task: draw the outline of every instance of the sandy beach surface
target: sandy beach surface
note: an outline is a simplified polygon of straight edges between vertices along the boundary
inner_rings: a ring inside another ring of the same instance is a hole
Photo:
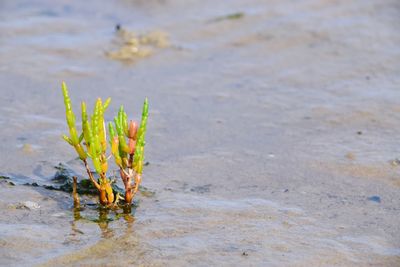
[[[400,2],[395,0],[371,1],[320,0],[286,1],[270,0],[192,1],[175,0],[65,1],[0,1],[0,174],[11,179],[0,179],[0,266],[400,266],[400,76]],[[67,81],[75,112],[79,115],[80,101],[85,100],[92,106],[96,97],[113,98],[105,119],[111,122],[121,103],[133,119],[139,119],[143,99],[148,96],[150,107],[145,160],[149,162],[144,171],[143,185],[155,192],[154,196],[138,195],[139,206],[133,214],[121,216],[112,212],[104,214],[92,209],[82,211],[79,218],[73,213],[71,196],[67,193],[22,185],[26,183],[50,184],[58,163],[63,163],[84,179],[85,173],[72,148],[60,137],[67,132],[60,82]],[[152,47],[145,56],[124,60],[110,56],[110,51],[118,51],[119,45],[115,27],[119,24],[123,29],[143,35],[153,32],[160,32],[169,39],[166,44]]]

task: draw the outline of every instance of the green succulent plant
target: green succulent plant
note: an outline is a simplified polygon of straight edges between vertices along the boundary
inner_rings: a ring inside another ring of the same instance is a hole
[[[122,105],[120,108],[118,114],[114,119],[115,131],[112,122],[109,123],[110,142],[112,147],[112,153],[116,163],[120,169],[120,175],[124,183],[125,189],[125,200],[130,203],[137,190],[141,181],[144,159],[145,133],[146,133],[148,113],[148,101],[146,97],[143,106],[141,123],[139,128],[136,122],[131,120],[128,122],[127,116]]]
[[[117,199],[114,195],[111,184],[113,182],[107,178],[108,164],[106,130],[104,118],[104,113],[112,100],[109,98],[103,103],[101,98],[98,98],[95,104],[93,112],[89,119],[85,102],[81,103],[82,132],[78,134],[75,115],[73,112],[71,102],[66,84],[63,81],[62,88],[66,113],[66,119],[69,130],[69,136],[63,135],[63,139],[73,147],[84,164],[89,178],[92,182],[99,192],[99,197],[101,205],[109,205],[114,203]],[[148,101],[146,97],[143,105],[142,116],[140,126],[132,120],[128,122],[127,116],[122,105],[119,110],[118,114],[114,119],[115,130],[111,121],[109,124],[109,131],[111,151],[115,161],[120,170],[120,175],[125,187],[125,202],[130,204],[139,187],[141,180],[143,169],[145,138],[148,114]],[[87,158],[90,158],[94,168],[99,177],[98,181],[95,179],[90,169]]]

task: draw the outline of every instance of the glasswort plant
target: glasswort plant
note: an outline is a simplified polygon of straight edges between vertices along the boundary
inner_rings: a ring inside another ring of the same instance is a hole
[[[120,167],[120,175],[123,181],[125,188],[125,201],[130,204],[138,189],[138,187],[141,181],[144,159],[144,154],[145,136],[148,114],[148,102],[146,98],[143,107],[141,123],[139,129],[137,123],[131,120],[128,125],[127,116],[122,105],[120,108],[118,114],[114,119],[115,129],[116,127],[116,134],[111,121],[109,125],[110,141],[115,162]],[[125,138],[129,138],[127,143]]]
[[[76,127],[75,116],[72,110],[71,102],[66,84],[63,81],[62,88],[66,112],[66,119],[70,136],[63,135],[64,140],[74,147],[79,157],[83,162],[90,180],[99,192],[99,200],[101,204],[107,206],[115,203],[118,198],[114,196],[111,180],[107,178],[108,163],[107,150],[106,129],[104,119],[104,113],[109,105],[111,100],[109,97],[103,104],[101,97],[97,99],[93,112],[89,119],[85,102],[81,103],[82,131],[79,136]],[[128,122],[127,115],[122,106],[114,120],[115,130],[111,122],[109,124],[109,131],[111,148],[111,152],[120,171],[120,175],[125,187],[125,202],[130,205],[134,196],[138,190],[142,175],[144,159],[145,136],[148,116],[148,101],[146,97],[144,102],[140,126],[132,120]],[[88,158],[90,158],[93,166],[100,179],[96,180],[89,166]]]

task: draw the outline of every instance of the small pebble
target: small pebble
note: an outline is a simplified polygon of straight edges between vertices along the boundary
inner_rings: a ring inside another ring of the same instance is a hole
[[[379,203],[381,203],[381,198],[378,196],[370,196],[372,197],[368,197],[367,200],[372,201]]]
[[[356,158],[354,153],[350,152],[349,152],[344,156],[348,159],[351,160],[355,160],[355,158]]]
[[[40,205],[38,203],[31,201],[26,201],[22,203],[21,202],[22,207],[24,207],[28,209],[29,210],[35,210],[40,209]]]
[[[25,153],[32,153],[34,151],[32,145],[30,144],[24,144],[22,147],[22,151]]]
[[[396,158],[396,159],[390,161],[390,163],[392,166],[396,166],[400,165],[400,159]]]
[[[57,212],[59,213],[55,213],[50,216],[57,217],[66,217],[66,213],[64,212]]]

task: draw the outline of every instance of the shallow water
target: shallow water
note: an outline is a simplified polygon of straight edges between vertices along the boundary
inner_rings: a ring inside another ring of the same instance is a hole
[[[1,1],[0,6],[0,124],[2,128],[0,147],[0,174],[10,176],[17,186],[0,183],[0,206],[4,211],[0,216],[0,265],[43,265],[180,266],[246,265],[251,266],[347,266],[351,265],[400,266],[400,167],[390,163],[398,157],[400,78],[400,32],[396,29],[400,21],[400,4],[396,1],[228,1],[136,1],[122,0],[117,2],[87,1],[78,4],[67,1]],[[121,103],[137,119],[145,95],[151,100],[146,158],[151,164],[145,168],[143,185],[157,192],[153,197],[139,196],[139,206],[133,216],[117,218],[110,212],[108,224],[92,222],[101,215],[95,210],[87,209],[81,212],[82,219],[74,219],[71,196],[63,193],[23,186],[27,182],[48,183],[55,172],[54,167],[61,161],[83,175],[84,169],[75,159],[74,151],[59,137],[66,132],[60,83],[63,79],[68,83],[75,111],[79,114],[79,102],[97,97],[113,97],[106,119],[111,120]],[[116,24],[139,33],[162,31],[169,35],[170,47],[158,50],[150,56],[128,64],[108,58],[105,53],[114,47]],[[18,209],[18,203],[32,200],[41,206],[36,210]],[[378,195],[380,202],[369,200]],[[240,13],[244,16],[228,16]]]

